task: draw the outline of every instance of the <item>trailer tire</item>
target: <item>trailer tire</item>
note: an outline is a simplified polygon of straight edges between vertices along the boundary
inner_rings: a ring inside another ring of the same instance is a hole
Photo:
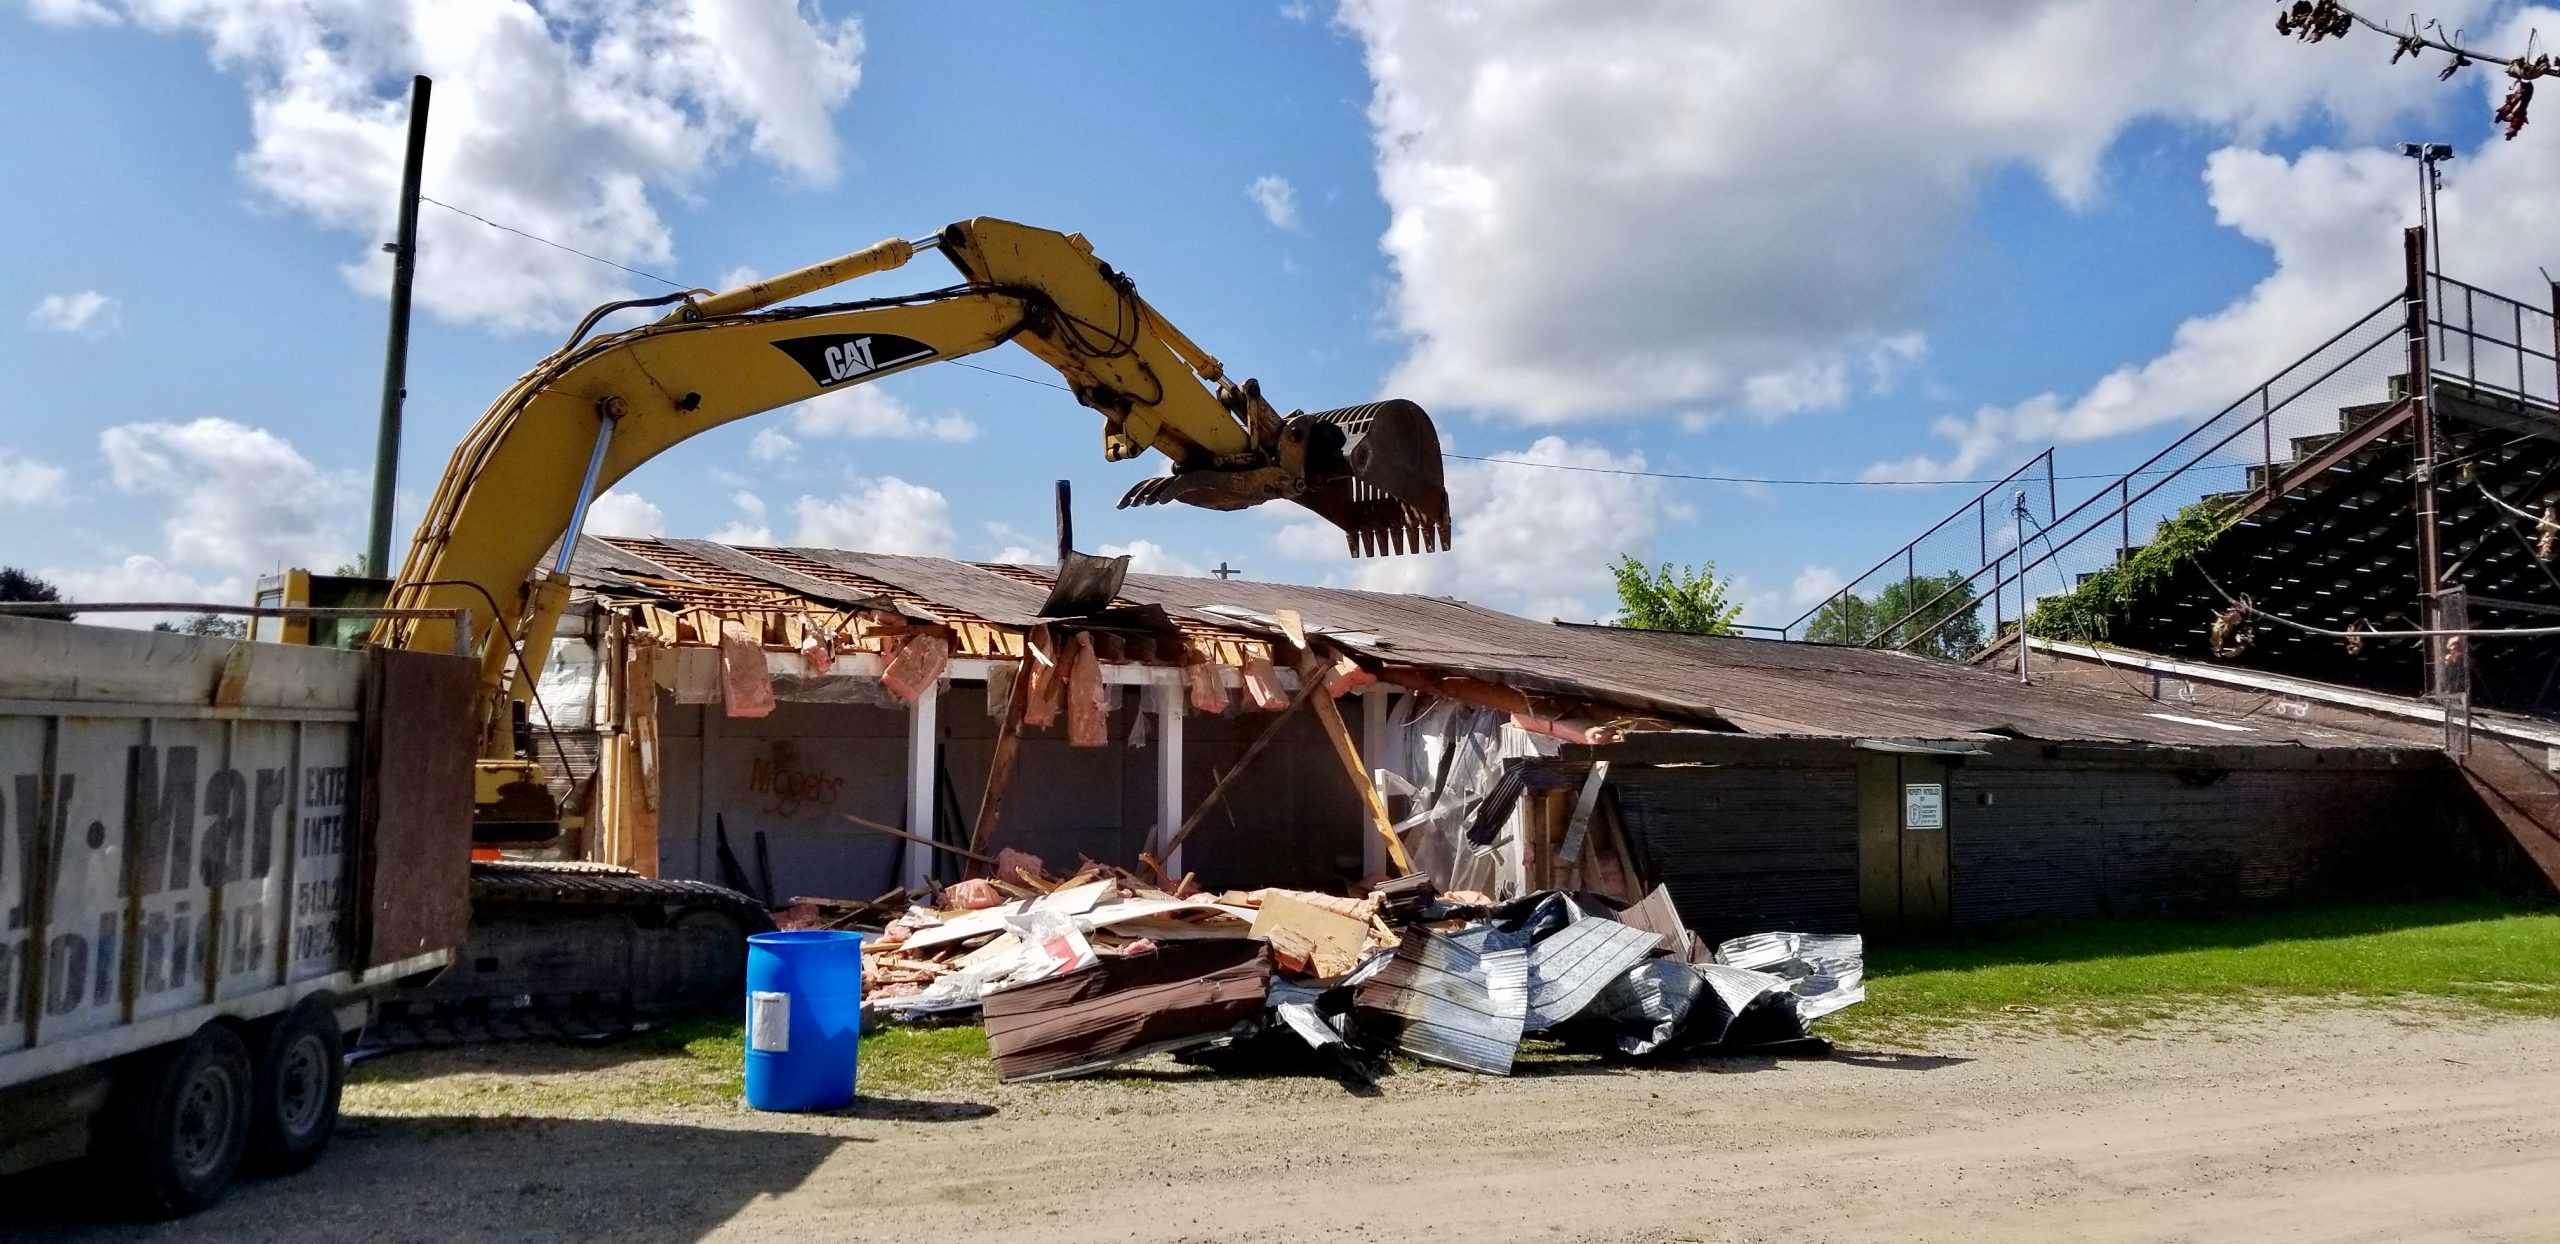
[[[206,1024],[187,1039],[143,1053],[120,1069],[92,1151],[101,1175],[134,1216],[165,1220],[193,1213],[217,1201],[235,1176],[248,1141],[255,1081],[250,1052],[242,1038],[226,1024]]]
[[[334,1011],[325,999],[315,994],[267,1024],[258,1051],[246,1164],[255,1173],[270,1175],[293,1173],[311,1165],[329,1143],[337,1120],[344,1080],[343,1039]]]

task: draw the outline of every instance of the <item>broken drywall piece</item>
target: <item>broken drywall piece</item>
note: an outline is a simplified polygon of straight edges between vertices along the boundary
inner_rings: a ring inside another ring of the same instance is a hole
[[[725,715],[734,718],[761,718],[771,714],[776,703],[762,643],[736,622],[722,622],[720,629],[721,680]]]

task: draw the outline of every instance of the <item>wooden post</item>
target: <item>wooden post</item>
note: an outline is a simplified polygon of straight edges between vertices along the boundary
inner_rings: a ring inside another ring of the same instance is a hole
[[[991,866],[995,864],[996,857],[982,854],[924,837],[853,814],[839,813],[840,818],[858,826],[891,836],[916,845],[927,851],[942,851],[962,858]]]
[[[1395,835],[1392,821],[1374,784],[1365,770],[1348,730],[1330,696],[1321,693],[1327,674],[1323,663],[1310,651],[1302,649],[1298,670],[1302,683],[1302,697],[1309,700],[1352,781],[1366,803],[1378,834],[1384,841],[1392,862],[1400,874],[1410,874],[1414,867],[1402,844]],[[1318,688],[1316,695],[1307,696],[1305,687]]]
[[[987,781],[975,821],[970,851],[977,856],[987,855],[1002,812],[1003,800],[1017,752],[1035,674],[1034,663],[1039,659],[1030,649],[1043,642],[1046,637],[1045,628],[1027,637],[989,767]]]
[[[1374,782],[1381,771],[1402,771],[1401,758],[1393,755],[1394,736],[1390,722],[1391,693],[1385,683],[1362,688],[1363,725],[1361,748],[1364,763]],[[1374,836],[1364,837],[1363,876],[1373,876],[1385,871],[1387,860],[1383,843]]]

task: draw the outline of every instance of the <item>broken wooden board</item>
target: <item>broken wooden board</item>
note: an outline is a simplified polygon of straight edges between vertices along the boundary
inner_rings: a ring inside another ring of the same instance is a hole
[[[1357,966],[1368,939],[1368,922],[1300,900],[1281,891],[1266,891],[1251,927],[1251,937],[1271,944],[1275,961],[1285,970],[1306,973],[1325,980],[1345,975]]]

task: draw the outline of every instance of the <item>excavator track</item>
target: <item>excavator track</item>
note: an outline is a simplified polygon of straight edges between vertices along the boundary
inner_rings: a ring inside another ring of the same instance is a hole
[[[733,1011],[740,1005],[746,936],[773,928],[764,907],[744,894],[700,881],[651,879],[626,869],[590,863],[503,860],[473,862],[471,873],[472,918],[468,938],[452,967],[421,987],[386,995],[365,1041],[381,1046],[416,1046],[499,1040],[600,1037],[689,1015]]]

